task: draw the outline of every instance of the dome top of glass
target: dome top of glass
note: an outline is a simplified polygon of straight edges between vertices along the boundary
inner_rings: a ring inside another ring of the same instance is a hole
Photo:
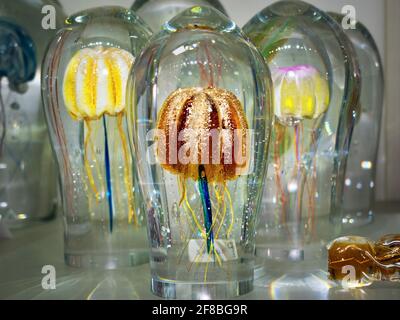
[[[103,7],[99,7],[91,9],[84,10],[74,14],[68,17],[65,21],[65,25],[74,25],[85,24],[92,20],[99,19],[105,19],[109,21],[116,20],[122,21],[126,21],[127,23],[131,23],[139,20],[142,22],[140,18],[132,11],[122,7],[118,6],[105,6]]]
[[[136,0],[132,6],[132,10],[134,10],[141,17],[145,20],[154,31],[158,32],[161,28],[163,24],[170,20],[178,14],[185,10],[194,6],[209,6],[214,8],[226,15],[227,15],[226,11],[218,0]]]
[[[146,23],[131,10],[117,6],[106,6],[102,7],[93,8],[76,13],[68,17],[65,21],[64,28],[62,29],[65,34],[59,34],[60,38],[64,36],[65,45],[70,46],[74,50],[78,50],[84,48],[100,46],[120,48],[138,54],[152,34]]]
[[[163,25],[163,30],[167,30],[170,32],[174,32],[182,30],[195,29],[213,30],[217,31],[226,32],[240,32],[240,30],[235,23],[231,20],[225,15],[219,11],[207,6],[195,6],[191,8],[184,11],[180,14],[175,17],[168,22]]]
[[[164,3],[167,5],[171,5],[171,1],[161,0],[136,0],[133,4],[131,8],[131,9],[136,11],[143,7],[146,3],[151,2]],[[226,14],[226,12],[224,8],[219,1],[213,0],[204,0],[199,2],[204,2],[204,3],[214,7],[221,12],[225,14]],[[181,6],[184,7],[184,5],[188,4],[189,5],[193,3],[194,4],[200,1],[187,1],[187,0],[182,2]]]

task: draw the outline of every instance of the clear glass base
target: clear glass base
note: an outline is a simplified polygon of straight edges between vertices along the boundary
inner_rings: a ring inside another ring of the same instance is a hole
[[[17,214],[12,210],[8,210],[6,211],[0,212],[0,218],[7,226],[11,230],[19,229],[24,228],[38,222],[42,222],[49,221],[55,218],[57,214],[57,206],[56,204],[48,211],[47,215],[41,216],[29,216],[31,215],[21,213]]]
[[[318,243],[312,243],[300,249],[292,248],[288,248],[280,244],[259,246],[256,247],[256,255],[255,278],[254,285],[257,287],[276,287],[278,283],[284,287],[293,284],[293,288],[307,286],[311,283],[316,286],[324,284],[328,281],[327,266],[327,255],[325,246]]]
[[[193,283],[162,280],[153,276],[151,283],[151,289],[154,294],[160,297],[167,299],[194,300],[226,299],[230,299],[236,297],[249,293],[253,290],[253,278],[245,280],[224,282],[206,283]]]
[[[372,222],[374,218],[374,215],[372,211],[363,211],[359,210],[361,211],[346,212],[343,214],[342,223],[343,227],[346,228],[350,228],[363,226],[368,224]]]
[[[315,271],[303,271],[301,267],[297,266],[288,272],[278,271],[264,270],[263,275],[254,281],[254,286],[268,289],[272,299],[277,300],[299,299],[303,300],[316,299],[326,299],[329,297],[330,289],[336,286],[336,283],[328,279],[328,273],[324,270],[315,268]]]
[[[72,267],[83,268],[94,268],[98,269],[111,270],[119,268],[130,267],[148,263],[149,259],[149,254],[147,250],[135,250],[133,251],[121,252],[113,254],[91,254],[87,253],[79,254],[64,254],[65,262],[68,265]]]

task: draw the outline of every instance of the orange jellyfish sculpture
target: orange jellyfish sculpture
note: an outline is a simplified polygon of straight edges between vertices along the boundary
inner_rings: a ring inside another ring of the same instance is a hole
[[[163,168],[171,173],[179,176],[180,193],[181,197],[180,206],[184,204],[190,213],[195,226],[205,240],[208,254],[214,254],[218,262],[218,253],[215,249],[215,243],[226,217],[227,210],[224,198],[226,193],[228,200],[232,204],[229,192],[226,186],[227,181],[237,179],[239,175],[246,171],[249,163],[246,149],[248,124],[241,103],[233,93],[224,89],[212,87],[205,88],[194,87],[190,88],[179,89],[170,94],[163,104],[158,117],[157,126],[157,156]],[[198,220],[187,199],[186,190],[186,179],[197,181],[203,210],[204,227]],[[232,215],[227,232],[228,236],[233,227],[234,219],[233,209],[229,208]],[[214,190],[218,204],[212,205],[210,190]]]

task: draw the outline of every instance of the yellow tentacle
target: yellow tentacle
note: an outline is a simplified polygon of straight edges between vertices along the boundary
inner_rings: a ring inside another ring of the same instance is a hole
[[[124,180],[126,188],[128,199],[128,223],[134,222],[132,223],[136,226],[138,225],[138,221],[136,213],[133,207],[134,200],[132,182],[132,178],[131,165],[129,160],[128,147],[122,123],[123,119],[123,113],[119,113],[117,117],[117,121],[118,131],[120,136],[123,154],[124,164]]]

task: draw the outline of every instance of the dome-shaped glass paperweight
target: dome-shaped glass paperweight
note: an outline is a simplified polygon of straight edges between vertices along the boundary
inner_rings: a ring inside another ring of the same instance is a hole
[[[63,29],[52,42],[45,58],[42,75],[42,90],[52,143],[57,156],[61,179],[65,229],[65,259],[67,264],[75,266],[91,266],[103,268],[113,268],[141,263],[147,260],[148,255],[144,217],[140,205],[140,194],[135,186],[135,169],[132,164],[125,119],[125,102],[126,84],[130,68],[151,34],[145,23],[132,12],[120,7],[101,7],[78,13],[68,18]]]
[[[263,201],[263,209],[257,231],[256,255],[261,259],[265,257],[265,268],[271,275],[275,272],[280,276],[286,272],[293,273],[320,268],[326,269],[326,261],[320,257],[326,243],[333,238],[340,224],[340,202],[342,191],[343,175],[354,116],[358,101],[358,66],[350,57],[351,48],[339,25],[330,17],[313,6],[301,1],[280,1],[264,9],[250,20],[245,26],[243,30],[257,46],[266,60],[271,71],[274,90],[274,122],[269,153],[269,165]]]
[[[128,123],[142,188],[147,207],[149,236],[151,244],[152,291],[157,295],[168,298],[199,299],[233,297],[252,290],[253,282],[255,221],[261,204],[262,188],[265,174],[271,119],[271,108],[270,75],[261,55],[245,38],[239,28],[223,14],[210,7],[196,6],[185,11],[165,25],[163,31],[156,35],[137,61],[128,83]]]
[[[156,33],[160,31],[163,24],[171,19],[176,15],[189,8],[195,6],[211,6],[217,9],[221,12],[227,15],[225,10],[219,0],[136,0],[133,4],[131,8],[133,10],[149,25],[152,30]]]
[[[64,15],[60,6],[54,1],[36,0],[32,1],[20,0],[13,1],[2,1],[0,5],[0,219],[10,227],[20,227],[31,221],[53,218],[56,212],[57,192],[58,188],[56,164],[53,158],[40,97],[40,68],[45,49],[50,41],[56,34],[56,27],[61,25]],[[42,24],[42,8],[50,4],[56,11],[56,24],[53,29],[43,29]]]
[[[345,226],[356,227],[371,222],[373,218],[373,209],[375,198],[375,192],[377,159],[383,103],[384,87],[383,67],[378,48],[372,36],[368,30],[361,22],[357,22],[353,28],[343,29],[354,47],[355,57],[360,65],[361,82],[360,105],[353,132],[346,169],[343,202],[343,214],[342,221]],[[334,13],[329,13],[340,25],[344,16]]]

